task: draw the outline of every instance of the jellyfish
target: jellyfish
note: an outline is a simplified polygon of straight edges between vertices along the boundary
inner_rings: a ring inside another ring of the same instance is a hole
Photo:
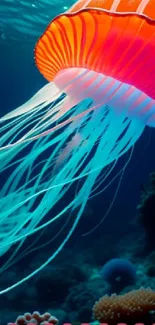
[[[104,189],[104,182],[113,170],[118,159],[132,148],[143,132],[146,126],[155,127],[155,89],[154,85],[155,73],[154,57],[155,51],[155,9],[154,0],[78,0],[69,10],[54,18],[36,44],[34,55],[36,65],[43,77],[49,82],[28,101],[0,118],[0,167],[1,179],[0,202],[0,257],[4,255],[11,249],[12,255],[1,269],[3,271],[12,264],[26,239],[35,234],[39,237],[39,232],[49,225],[53,227],[58,220],[60,224],[60,242],[48,259],[32,272],[12,285],[2,290],[0,294],[9,291],[29,279],[41,270],[57,256],[72,235],[82,215],[87,202],[98,183],[98,178],[102,178]],[[65,224],[64,215],[77,210],[64,237],[62,230]],[[67,200],[64,206],[57,212],[54,206],[58,207],[65,195]],[[78,183],[75,196],[68,194],[74,183]],[[51,211],[51,217],[46,220],[46,215]]]

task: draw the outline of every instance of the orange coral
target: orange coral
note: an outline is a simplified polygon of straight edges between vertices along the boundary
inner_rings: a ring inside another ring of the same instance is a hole
[[[119,322],[125,322],[129,324],[139,321],[145,321],[148,316],[150,311],[155,310],[155,291],[148,289],[143,289],[142,289],[130,291],[130,292],[123,295],[118,295],[114,294],[110,296],[106,295],[102,297],[99,301],[95,303],[93,310],[94,318],[100,322],[106,322],[111,325],[116,324]]]

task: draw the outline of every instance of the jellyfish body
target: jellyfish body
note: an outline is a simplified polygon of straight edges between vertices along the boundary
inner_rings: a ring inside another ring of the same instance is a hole
[[[101,172],[105,167],[111,166],[104,174],[104,180],[108,177],[118,158],[128,151],[136,143],[146,126],[155,126],[155,90],[154,86],[155,68],[154,64],[155,42],[155,8],[152,0],[116,0],[94,1],[80,0],[67,12],[55,18],[50,24],[37,43],[35,50],[35,61],[38,68],[49,83],[44,87],[26,103],[0,119],[1,130],[0,149],[0,171],[2,176],[7,175],[0,193],[0,209],[1,213],[0,222],[1,231],[0,236],[0,256],[4,254],[15,244],[15,252],[2,269],[4,270],[11,265],[13,260],[26,238],[62,218],[65,213],[76,209],[76,215],[65,237],[61,238],[60,244],[48,260],[33,272],[18,282],[1,291],[1,294],[10,290],[31,277],[48,264],[61,250],[72,234],[81,216]],[[69,191],[73,183],[80,180],[80,184],[76,193],[58,213],[52,213],[50,220],[44,220],[47,213],[53,209]]]

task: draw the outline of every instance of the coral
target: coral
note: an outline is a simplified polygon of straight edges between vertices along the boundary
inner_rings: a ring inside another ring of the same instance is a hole
[[[125,322],[129,325],[135,324],[137,322],[142,322],[146,321],[147,325],[150,318],[149,312],[155,310],[155,291],[149,289],[145,289],[141,288],[141,289],[131,291],[123,295],[118,295],[114,294],[110,296],[106,295],[102,297],[99,301],[95,303],[93,310],[93,315],[95,319],[100,322],[106,322],[112,325],[123,322]]]
[[[100,272],[100,273],[103,278],[111,287],[111,292],[114,293],[112,292],[118,293],[127,286],[134,284],[135,284],[136,280],[136,270],[133,264],[129,261],[125,259],[121,258],[114,258],[116,259],[112,259],[105,264],[102,268]]]
[[[51,324],[56,325],[58,322],[57,318],[56,318],[49,313],[47,312],[42,315],[38,312],[37,311],[32,313],[26,313],[22,316],[19,316],[15,322],[16,323],[10,323],[7,325],[25,325],[29,324],[29,325],[33,324],[40,325],[49,325]]]

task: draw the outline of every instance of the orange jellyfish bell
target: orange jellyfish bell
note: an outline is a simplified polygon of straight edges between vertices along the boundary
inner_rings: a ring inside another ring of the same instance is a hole
[[[155,19],[154,2],[153,0],[126,0],[79,0],[67,11],[70,12],[76,12],[83,9],[88,8],[100,9],[111,12],[116,13],[134,13],[146,15],[152,19]]]
[[[93,0],[95,1],[80,0],[65,13],[55,18],[48,27],[38,42],[35,51],[35,58],[37,66],[40,71],[48,81],[53,81],[59,88],[70,96],[70,102],[77,103],[86,97],[90,97],[96,102],[102,102],[114,107],[117,112],[124,110],[125,115],[130,117],[134,116],[144,120],[146,124],[154,126],[155,122],[154,110],[155,90],[153,83],[155,76],[154,58],[155,50],[155,4],[154,0]]]

